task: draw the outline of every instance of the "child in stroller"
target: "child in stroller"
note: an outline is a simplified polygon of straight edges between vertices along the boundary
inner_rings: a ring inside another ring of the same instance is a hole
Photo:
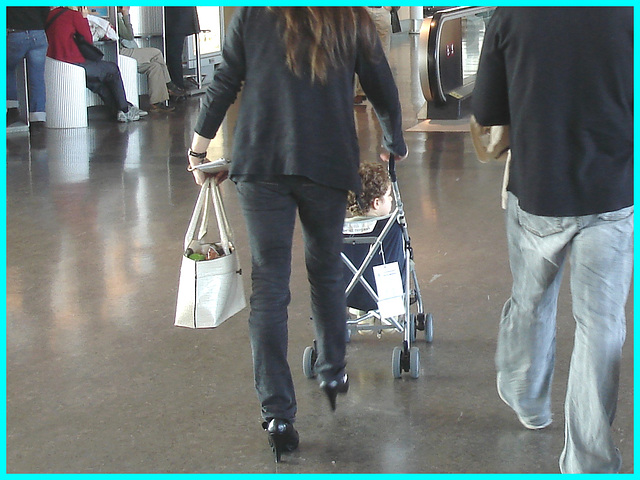
[[[411,345],[416,339],[416,330],[423,330],[426,342],[431,344],[433,337],[433,316],[429,313],[425,313],[416,274],[407,226],[395,173],[395,160],[390,160],[388,173],[384,164],[365,163],[361,166],[362,190],[360,194],[350,193],[348,215],[343,227],[344,242],[342,259],[345,266],[344,275],[345,292],[350,315],[345,312],[347,338],[355,331],[374,331],[391,330],[403,333],[403,346],[393,348],[392,361],[392,376],[399,379],[403,372],[408,372],[412,378],[418,378],[420,370],[419,347]],[[393,264],[397,262],[402,284],[402,314],[383,315],[380,302],[387,292],[376,292],[374,266]],[[303,372],[309,379],[315,376],[314,366],[317,355],[317,347],[314,339],[314,345],[306,347],[303,356]]]
[[[363,163],[359,170],[363,188],[360,193],[349,192],[347,217],[343,230],[344,237],[349,239],[366,233],[372,237],[379,237],[394,207],[394,200],[391,187],[391,181],[386,166],[379,163]],[[405,246],[401,226],[395,221],[391,226],[362,275],[368,284],[375,288],[373,267],[392,262],[398,262],[401,278],[405,278]],[[363,318],[367,312],[378,308],[375,299],[361,282],[357,282],[347,297],[347,304],[352,315]],[[356,267],[362,265],[369,250],[366,246],[355,242],[349,243],[345,242],[343,253]],[[370,331],[365,325],[373,325],[375,318],[370,316],[358,322],[358,331]],[[354,275],[345,262],[344,275],[346,289]],[[380,319],[385,325],[391,325],[386,320]]]

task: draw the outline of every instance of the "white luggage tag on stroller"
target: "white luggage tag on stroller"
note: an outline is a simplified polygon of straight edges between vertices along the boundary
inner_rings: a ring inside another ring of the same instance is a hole
[[[378,297],[378,307],[381,318],[389,318],[404,314],[405,312],[403,285],[400,273],[398,262],[391,262],[393,263],[384,264],[373,267]]]

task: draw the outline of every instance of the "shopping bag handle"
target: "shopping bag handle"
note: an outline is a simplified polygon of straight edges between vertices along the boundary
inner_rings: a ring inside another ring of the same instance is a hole
[[[222,200],[219,185],[215,183],[210,184],[210,190],[213,195],[213,201],[222,247],[226,256],[231,253],[230,249],[231,229]]]
[[[225,254],[229,255],[232,238],[232,233],[224,207],[218,185],[211,183],[212,179],[208,177],[203,184],[199,194],[185,235],[184,244],[185,251],[193,239],[202,239],[207,232],[211,210],[211,206],[213,205],[219,230],[222,247]],[[200,229],[196,237],[196,230],[199,224]]]

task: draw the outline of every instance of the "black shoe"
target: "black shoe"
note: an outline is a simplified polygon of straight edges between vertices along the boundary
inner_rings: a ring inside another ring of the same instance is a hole
[[[269,443],[273,451],[276,463],[280,462],[282,452],[292,452],[298,447],[299,441],[299,435],[293,426],[291,422],[283,419],[278,419],[274,418],[267,422],[263,422],[262,427],[267,431]]]
[[[335,412],[336,404],[336,398],[338,393],[344,394],[348,391],[349,385],[349,381],[346,372],[343,377],[337,380],[334,380],[330,382],[323,381],[320,383],[320,387],[326,394],[330,402],[331,407]]]
[[[167,84],[167,89],[170,96],[178,98],[186,96],[186,90],[183,88],[178,86],[172,82],[171,82]]]

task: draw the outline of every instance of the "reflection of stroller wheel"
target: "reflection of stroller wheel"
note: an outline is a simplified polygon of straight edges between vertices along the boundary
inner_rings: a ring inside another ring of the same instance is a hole
[[[349,326],[348,328],[347,326],[345,336],[345,341],[346,343],[350,343],[352,334],[352,330]]]
[[[313,346],[307,346],[304,351],[303,356],[303,371],[304,375],[308,378],[315,378],[316,374],[315,369],[315,365],[317,358],[317,354]]]
[[[394,378],[401,378],[402,368],[402,349],[399,347],[395,347],[392,354],[392,373]]]
[[[418,347],[411,347],[409,354],[410,367],[409,371],[412,378],[418,378],[420,373],[420,352]]]
[[[433,317],[431,313],[427,313],[424,323],[425,339],[427,343],[432,343],[433,341],[433,334],[434,336],[433,327]]]

